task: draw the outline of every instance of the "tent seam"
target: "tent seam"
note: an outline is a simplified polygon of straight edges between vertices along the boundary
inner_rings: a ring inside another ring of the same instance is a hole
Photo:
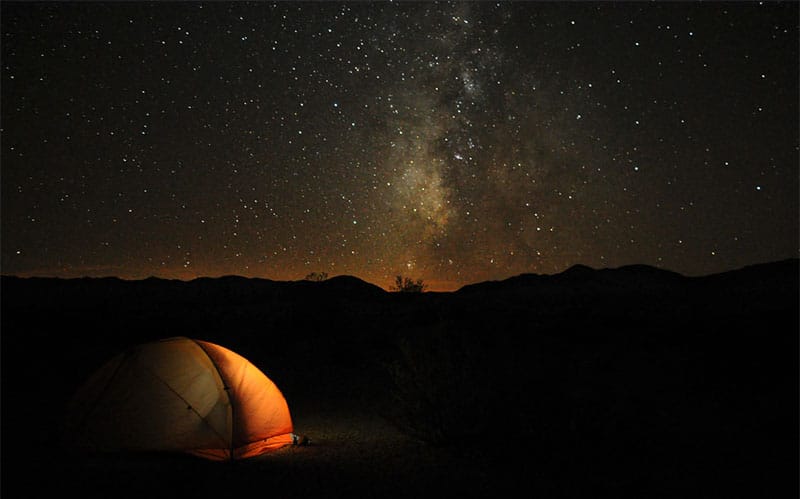
[[[190,341],[196,344],[203,352],[212,364],[223,384],[223,388],[228,399],[229,405],[231,412],[230,442],[229,455],[231,461],[234,461],[234,451],[235,447],[234,436],[235,408],[233,399],[230,393],[230,387],[228,381],[219,366],[216,362],[200,342],[192,338],[186,338]]]

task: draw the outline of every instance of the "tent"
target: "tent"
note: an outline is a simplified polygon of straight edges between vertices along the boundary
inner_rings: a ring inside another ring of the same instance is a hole
[[[175,337],[138,345],[112,358],[95,372],[77,391],[68,409],[65,428],[67,440],[80,449],[103,452],[158,451],[187,453],[213,460],[234,460],[259,455],[292,443],[293,427],[287,403],[280,390],[268,377],[245,358],[230,350],[209,342],[183,337]]]

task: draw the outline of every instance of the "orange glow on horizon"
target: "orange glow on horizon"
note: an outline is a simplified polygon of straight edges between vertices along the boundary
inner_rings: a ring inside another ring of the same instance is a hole
[[[302,280],[313,271],[300,275],[294,272],[287,271],[281,274],[269,274],[250,272],[228,272],[217,269],[199,269],[195,268],[167,269],[160,269],[156,273],[151,270],[117,272],[111,267],[67,267],[56,269],[34,269],[13,274],[18,277],[29,278],[58,278],[62,279],[85,278],[115,278],[132,281],[154,278],[170,280],[176,280],[188,282],[200,278],[216,278],[232,276],[257,279],[264,279],[281,282]],[[409,274],[408,277],[415,279],[422,279],[425,285],[425,291],[438,292],[448,292],[455,291],[465,285],[473,283],[445,279],[427,278],[423,275],[418,276]],[[355,273],[328,273],[328,279],[339,276],[349,275],[379,287],[388,292],[393,291],[394,275],[388,276],[384,275],[364,277]]]

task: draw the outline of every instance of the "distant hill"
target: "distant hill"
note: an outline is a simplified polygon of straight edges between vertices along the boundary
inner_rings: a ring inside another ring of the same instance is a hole
[[[684,277],[678,273],[645,265],[632,265],[611,269],[607,268],[599,269],[594,269],[585,265],[577,264],[557,274],[536,274],[530,273],[522,274],[498,281],[487,281],[463,286],[457,292],[473,292],[483,289],[516,288],[523,288],[548,284],[560,284],[585,285],[593,282],[606,284],[626,282],[638,282],[642,283],[649,281],[650,283],[672,281]]]
[[[125,280],[114,277],[94,278],[74,278],[20,277],[3,274],[0,298],[4,306],[41,304],[50,307],[80,306],[89,303],[107,303],[122,301],[161,303],[168,302],[212,302],[219,303],[250,302],[277,296],[297,296],[324,293],[339,296],[378,298],[392,293],[352,275],[340,275],[320,281],[278,281],[261,278],[249,278],[233,275],[218,277],[202,277],[187,281],[165,279],[152,277],[140,280]],[[701,282],[745,286],[768,286],[786,281],[790,284],[800,273],[800,258],[753,265],[734,270],[704,276],[690,277],[668,270],[646,265],[629,265],[616,268],[595,269],[579,263],[557,274],[524,273],[501,280],[486,281],[466,285],[455,291],[428,294],[466,294],[568,286],[574,289],[603,287],[656,288],[690,282]]]
[[[749,286],[771,282],[776,284],[785,283],[791,286],[800,276],[800,259],[788,259],[780,261],[759,264],[720,273],[696,277],[688,277],[676,272],[647,265],[638,264],[612,268],[595,269],[581,264],[575,265],[558,274],[536,274],[530,273],[522,274],[497,281],[487,281],[466,285],[457,290],[456,293],[471,293],[502,290],[506,291],[550,287],[570,287],[575,290],[602,287],[636,289],[648,288],[652,289],[670,287],[691,282],[724,283],[738,283],[742,286]]]
[[[687,321],[694,325],[746,313],[756,316],[797,308],[800,260],[793,258],[695,278],[645,265],[633,265],[612,269],[594,269],[580,264],[554,275],[523,274],[500,281],[488,281],[465,286],[454,292],[420,293],[392,293],[348,274],[321,281],[279,281],[231,276],[183,281],[152,278],[131,281],[114,278],[87,278],[71,279],[2,277],[0,288],[2,322],[13,330],[61,328],[76,320],[88,336],[105,336],[112,326],[119,341],[179,334],[193,336],[200,332],[218,338],[229,336],[249,337],[261,331],[292,331],[291,337],[278,335],[276,341],[286,342],[332,334],[371,339],[395,331],[426,324],[443,323],[470,329],[493,329],[498,323],[518,327],[530,322],[557,329],[574,329],[581,325],[623,324],[638,321],[654,326]]]
[[[76,278],[72,279],[2,276],[2,307],[37,306],[49,308],[74,308],[78,309],[100,305],[108,306],[137,307],[150,305],[205,304],[215,306],[259,303],[275,299],[313,299],[325,294],[334,298],[343,296],[365,298],[374,298],[387,293],[379,287],[352,276],[337,276],[321,282],[301,281],[277,281],[259,278],[248,278],[237,276],[203,277],[187,281],[161,279],[153,277],[141,280],[124,280],[116,278]]]

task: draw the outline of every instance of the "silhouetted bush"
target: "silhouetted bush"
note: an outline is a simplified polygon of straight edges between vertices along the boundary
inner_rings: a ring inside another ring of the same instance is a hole
[[[392,291],[411,293],[421,293],[427,288],[422,279],[414,280],[408,277],[397,275],[395,281],[395,283],[392,287]]]
[[[493,368],[493,358],[477,336],[459,331],[450,324],[440,323],[429,328],[417,329],[398,340],[396,356],[385,365],[392,383],[388,407],[384,415],[402,431],[421,440],[438,445],[456,444],[486,437],[493,429],[493,419],[496,414],[499,401],[498,374]]]
[[[328,279],[328,274],[325,272],[312,272],[305,276],[304,280],[308,281],[319,282],[324,281]]]
[[[384,415],[405,434],[436,445],[487,446],[511,440],[525,441],[534,445],[580,446],[590,438],[605,446],[610,442],[631,442],[673,419],[647,390],[654,387],[660,397],[674,402],[675,394],[666,395],[668,388],[681,368],[677,365],[667,369],[659,359],[652,358],[633,345],[619,346],[626,341],[600,329],[586,336],[582,318],[559,318],[556,324],[541,322],[535,325],[532,317],[501,317],[483,312],[479,306],[469,311],[460,309],[456,314],[422,326],[418,323],[399,334],[394,357],[385,366],[391,385],[391,398]]]

